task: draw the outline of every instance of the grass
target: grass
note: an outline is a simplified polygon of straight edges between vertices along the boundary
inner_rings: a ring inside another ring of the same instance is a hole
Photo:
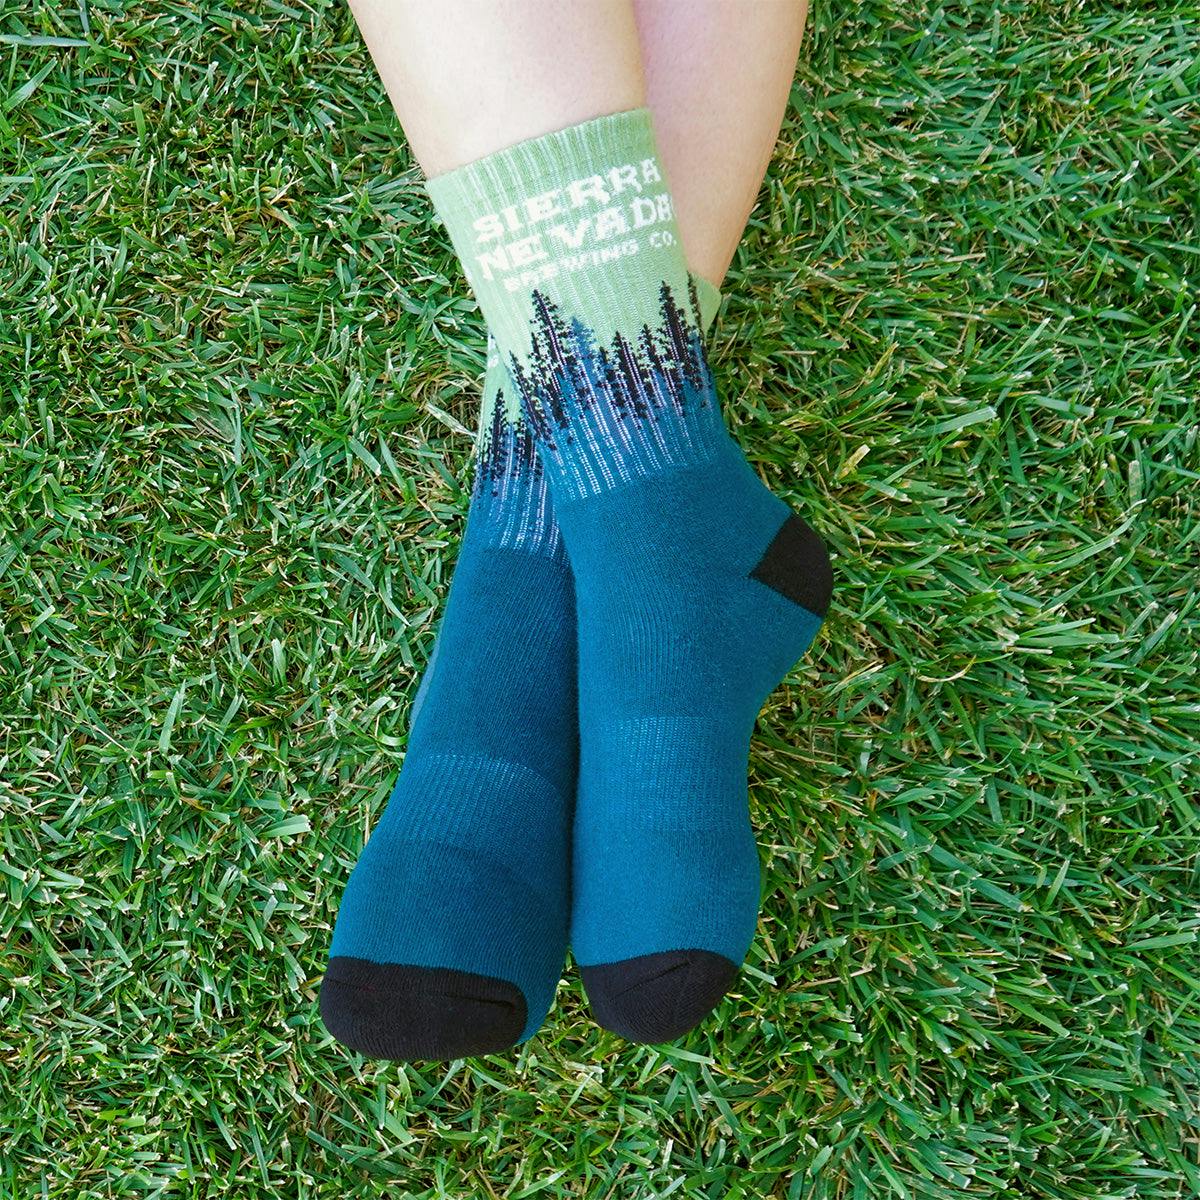
[[[713,1019],[673,1048],[632,1048],[590,1023],[572,973],[544,1030],[520,1055],[417,1068],[362,1061],[330,1041],[314,1001],[340,889],[403,757],[407,714],[449,580],[464,512],[483,333],[346,8],[333,2],[0,3],[0,1195],[20,1200],[127,1198],[521,1197],[1172,1198],[1200,1195],[1199,455],[1196,401],[1200,380],[1200,35],[1194,3],[835,3],[816,12],[777,155],[728,288],[713,355],[733,425],[762,474],[816,524],[836,554],[836,605],[811,656],[768,703],[750,767],[766,889],[759,935],[738,986]]]

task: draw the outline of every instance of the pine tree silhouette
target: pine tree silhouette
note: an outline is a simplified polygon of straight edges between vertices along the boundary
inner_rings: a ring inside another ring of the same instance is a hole
[[[528,371],[515,354],[511,354],[509,365],[510,377],[520,399],[522,412],[535,439],[553,448],[555,444],[555,426],[548,420],[536,381],[536,373]],[[536,340],[533,346],[536,354]]]
[[[534,331],[532,365],[536,367],[540,398],[545,406],[547,420],[561,428],[567,425],[567,403],[570,392],[569,383],[571,374],[567,344],[570,332],[553,301],[536,289],[532,295],[534,310]]]
[[[522,475],[539,476],[542,471],[542,465],[536,451],[536,445],[526,422],[522,420],[510,425],[512,444],[511,462],[513,475]]]
[[[505,417],[502,391],[497,390],[493,402],[491,419],[482,436],[478,450],[476,473],[476,488],[480,486],[481,482],[486,482],[494,485],[503,473],[502,457],[507,423]]]
[[[486,469],[493,480],[510,471],[541,471],[536,444],[554,449],[557,436],[570,442],[590,411],[602,406],[620,420],[655,420],[668,406],[684,417],[690,405],[708,406],[711,382],[699,329],[676,301],[671,289],[664,281],[659,289],[659,325],[643,325],[633,344],[618,330],[607,346],[600,345],[594,330],[576,316],[566,321],[556,303],[538,290],[533,291],[528,361],[510,355],[509,372],[525,419],[513,425],[497,402],[485,446]],[[689,296],[693,311],[698,311],[694,290],[689,283]]]
[[[572,361],[575,372],[573,379],[577,400],[581,408],[592,408],[605,402],[605,382],[601,365],[602,350],[598,347],[594,332],[577,317],[573,317],[570,326],[570,335],[573,354]]]
[[[528,424],[523,418],[515,422],[509,420],[504,410],[503,393],[497,391],[491,418],[480,443],[472,492],[475,496],[489,489],[494,496],[500,494],[504,480],[541,477],[543,469],[534,438]]]
[[[698,390],[702,385],[702,378],[694,360],[694,352],[689,335],[689,326],[686,313],[678,307],[669,285],[664,281],[660,287],[660,312],[663,319],[661,327],[667,342],[668,352],[672,360],[679,364],[685,380],[692,388]]]
[[[602,381],[602,394],[603,402],[608,404],[611,411],[618,414],[620,407],[617,379],[617,369],[607,348],[601,347],[599,350],[597,367],[599,376]]]
[[[625,412],[644,420],[652,416],[651,401],[651,382],[644,372],[633,348],[619,330],[614,337],[613,343],[621,401]]]
[[[692,311],[696,316],[698,320],[701,313],[701,307],[699,297],[694,278],[689,271],[686,287],[688,300]]]
[[[669,401],[679,413],[684,411],[685,395],[681,385],[679,376],[672,363],[663,361],[653,332],[648,325],[643,325],[639,340],[639,350],[649,365],[651,377],[658,381],[657,395],[663,408]]]
[[[691,325],[689,339],[692,346],[694,360],[700,373],[702,397],[700,403],[700,407],[708,407],[713,398],[714,383],[704,346],[702,334],[698,325]],[[693,311],[699,319],[701,309],[698,292],[690,272],[687,279],[687,295]]]

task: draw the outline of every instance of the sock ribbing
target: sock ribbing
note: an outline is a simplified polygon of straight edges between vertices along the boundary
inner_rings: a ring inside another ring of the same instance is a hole
[[[494,340],[489,337],[488,364],[483,386],[480,420],[476,441],[476,463],[467,537],[480,539],[484,545],[546,555],[565,563],[565,556],[546,481],[544,468],[528,425],[521,414],[518,401],[513,401],[511,384]]]

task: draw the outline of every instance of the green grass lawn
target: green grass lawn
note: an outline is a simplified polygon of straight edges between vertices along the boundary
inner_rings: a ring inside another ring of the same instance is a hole
[[[331,0],[247,3],[0,0],[0,1198],[41,1198],[649,1197],[1193,1198],[1200,1194],[1200,431],[1200,12],[1193,0],[832,4],[815,12],[782,138],[715,331],[714,364],[732,423],[759,470],[826,538],[835,556],[836,603],[813,651],[764,710],[751,763],[753,813],[764,865],[762,924],[744,974],[716,1015],[676,1047],[632,1048],[590,1022],[572,969],[543,1032],[517,1055],[417,1068],[360,1060],[325,1034],[314,1004],[340,890],[403,760],[408,712],[450,579],[466,507],[484,332],[346,7]]]

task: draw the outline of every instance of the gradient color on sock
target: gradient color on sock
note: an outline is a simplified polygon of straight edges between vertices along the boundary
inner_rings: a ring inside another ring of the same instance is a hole
[[[506,361],[539,454],[575,579],[579,652],[580,767],[574,833],[571,939],[598,1020],[643,1042],[670,1040],[694,1025],[730,984],[754,934],[759,888],[756,848],[748,817],[746,770],[750,734],[762,702],[809,645],[827,608],[831,584],[828,556],[812,530],[764,487],[724,427],[707,364],[677,228],[647,112],[608,116],[517,145],[430,182],[429,188]]]
[[[547,554],[566,565],[561,538],[541,463],[521,409],[520,398],[511,385],[493,337],[488,338],[488,363],[476,441],[477,460],[473,494],[486,490],[492,499],[488,501],[490,541],[491,545]],[[689,278],[696,298],[702,332],[707,332],[720,308],[721,293],[715,285],[695,275]],[[415,722],[432,677],[438,651],[436,642],[414,700],[411,719]],[[576,617],[573,609],[560,615],[573,626]],[[463,543],[472,535],[469,527]]]

